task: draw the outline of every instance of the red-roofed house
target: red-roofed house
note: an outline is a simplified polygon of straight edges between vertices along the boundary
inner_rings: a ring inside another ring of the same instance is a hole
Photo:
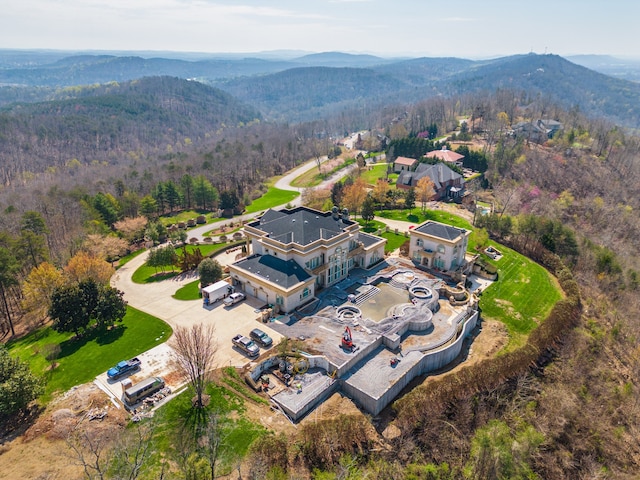
[[[460,166],[462,165],[462,160],[464,159],[464,155],[462,155],[447,149],[445,146],[441,150],[437,150],[429,152],[424,156],[427,158],[434,158],[450,163]]]
[[[394,163],[394,172],[397,173],[404,171],[412,171],[417,163],[417,160],[415,159],[404,157],[397,157]]]

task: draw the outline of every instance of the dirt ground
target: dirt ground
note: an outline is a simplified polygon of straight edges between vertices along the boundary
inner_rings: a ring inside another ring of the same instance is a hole
[[[123,409],[117,409],[92,382],[76,388],[54,402],[22,436],[0,445],[0,480],[72,480],[84,478],[80,467],[75,464],[70,450],[63,438],[78,425],[106,436],[125,427],[129,419]],[[501,323],[493,321],[483,321],[473,337],[466,342],[466,346],[458,359],[444,370],[423,378],[421,383],[431,381],[494,355],[507,342],[507,332]],[[280,413],[247,400],[247,416],[259,420],[265,427],[293,438],[299,426],[293,424]],[[349,398],[336,393],[302,420],[301,424],[332,418],[339,414],[364,415]],[[381,422],[384,426],[383,436],[389,439],[399,434],[392,422],[385,423],[384,417]],[[89,420],[88,413],[94,416],[106,411],[106,416],[101,419]],[[228,478],[238,478],[236,472]]]

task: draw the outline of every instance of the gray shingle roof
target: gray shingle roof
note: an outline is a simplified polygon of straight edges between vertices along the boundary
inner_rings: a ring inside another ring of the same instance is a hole
[[[352,220],[334,219],[331,212],[321,212],[303,207],[290,210],[269,210],[258,220],[248,225],[269,234],[269,238],[285,243],[295,243],[301,245],[307,245],[321,238],[330,239],[342,233],[344,228],[354,224]]]
[[[398,178],[397,183],[404,185],[409,186],[413,183],[415,185],[419,179],[428,176],[433,182],[436,190],[440,189],[442,185],[448,182],[463,177],[443,163],[430,164],[420,163],[414,172],[407,171],[400,174]]]
[[[234,266],[249,272],[256,276],[269,281],[275,283],[284,288],[289,288],[307,280],[312,277],[294,260],[285,260],[269,255],[261,255],[257,254],[248,257],[235,263]]]
[[[364,232],[360,231],[359,233],[358,240],[362,242],[365,248],[370,246],[385,239],[380,237],[368,234]]]
[[[417,227],[415,230],[416,231],[440,238],[451,241],[466,233],[466,230],[432,221],[427,221],[427,222]]]

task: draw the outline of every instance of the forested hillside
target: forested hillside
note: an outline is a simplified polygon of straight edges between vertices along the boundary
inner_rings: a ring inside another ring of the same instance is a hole
[[[169,153],[185,145],[196,144],[225,126],[232,127],[259,119],[259,113],[248,106],[243,105],[226,93],[196,82],[167,77],[150,77],[121,84],[115,83],[90,87],[71,87],[57,93],[58,100],[46,102],[14,105],[0,111],[0,154],[3,160],[0,170],[3,185],[10,184],[29,175],[92,163],[119,163],[129,155]]]
[[[345,68],[309,67],[292,69],[274,74],[259,77],[233,80],[219,86],[236,97],[257,107],[269,117],[281,121],[307,121],[329,115],[347,106],[362,105],[382,105],[383,101],[387,102],[396,97],[396,92],[403,89],[405,85],[402,81],[392,76],[376,73],[368,69]]]

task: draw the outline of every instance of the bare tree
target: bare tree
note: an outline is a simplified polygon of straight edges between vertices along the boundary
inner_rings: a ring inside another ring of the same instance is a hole
[[[133,431],[117,432],[115,428],[96,428],[81,420],[65,439],[74,459],[83,469],[85,478],[89,480],[113,478],[131,480],[135,480],[140,476],[147,461],[152,452],[152,444],[153,424],[137,425]]]
[[[85,478],[89,480],[107,478],[107,472],[113,456],[113,451],[112,446],[115,439],[114,430],[97,432],[93,429],[87,428],[81,420],[76,426],[74,430],[66,437],[65,441],[72,452],[72,456],[77,463],[83,468]]]
[[[217,344],[215,340],[215,329],[213,325],[196,324],[190,328],[178,327],[175,331],[171,342],[178,364],[195,390],[195,396],[192,402],[194,407],[202,409],[205,405],[204,391],[209,380],[209,375],[217,350]]]

